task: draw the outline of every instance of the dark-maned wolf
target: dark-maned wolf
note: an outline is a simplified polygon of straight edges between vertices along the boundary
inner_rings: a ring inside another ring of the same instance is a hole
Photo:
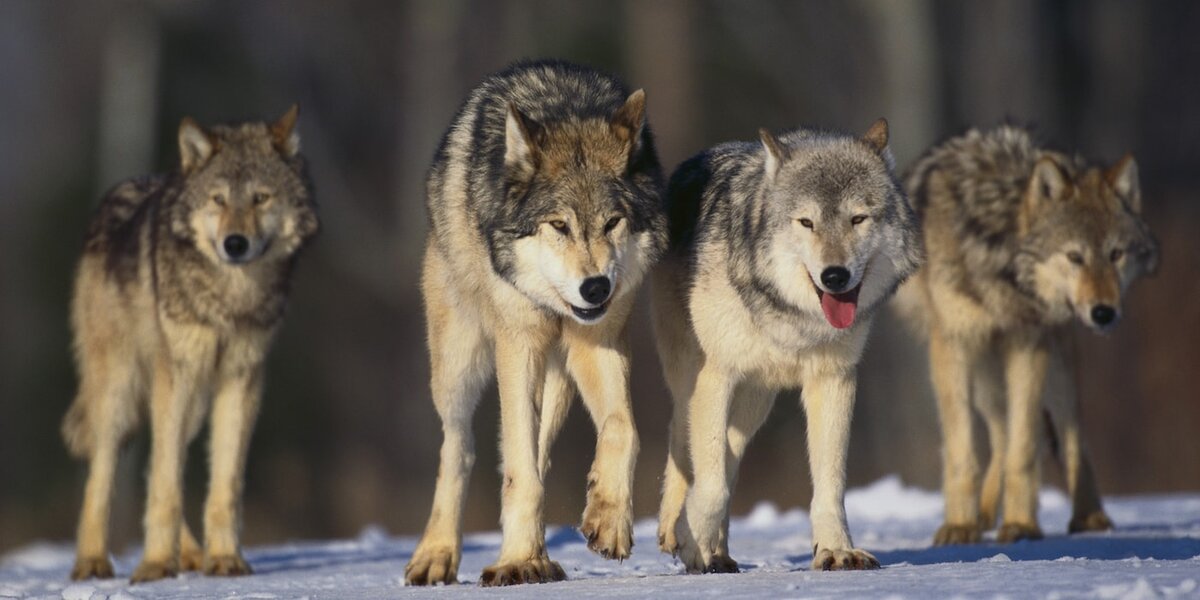
[[[917,223],[894,174],[886,121],[879,119],[862,138],[800,129],[778,136],[760,130],[761,143],[731,143],[717,146],[683,163],[671,178],[667,194],[671,223],[670,249],[652,278],[652,304],[659,351],[674,404],[659,526],[660,549],[680,556],[689,572],[732,572],[738,569],[728,550],[728,503],[746,445],[767,417],[779,389],[800,388],[808,422],[808,442],[814,489],[812,506],[814,569],[865,569],[879,566],[873,555],[852,546],[844,513],[845,468],[858,365],[875,311],[921,262]]]
[[[64,419],[62,431],[69,451],[91,461],[78,533],[74,579],[114,575],[106,546],[114,471],[120,446],[148,412],[152,434],[143,560],[132,575],[135,582],[169,577],[179,569],[203,568],[207,574],[234,575],[251,572],[239,551],[240,507],[246,451],[258,408],[267,347],[283,316],[296,253],[319,228],[294,128],[297,115],[295,106],[276,122],[204,128],[185,118],[179,129],[181,170],[170,174],[136,178],[120,183],[106,195],[91,222],[74,285],[71,319],[80,384],[77,398]],[[182,476],[187,446],[211,411],[210,489],[205,508],[203,551],[181,517]]]
[[[928,262],[900,294],[900,304],[929,332],[931,372],[943,430],[945,522],[934,537],[937,544],[979,542],[982,530],[994,527],[1003,497],[1003,523],[997,538],[1003,542],[1042,537],[1036,516],[1040,441],[1044,434],[1043,410],[1059,443],[1073,504],[1071,532],[1112,527],[1100,503],[1080,432],[1077,402],[1071,383],[1067,328],[1073,316],[1095,331],[1109,331],[1121,317],[1122,295],[1132,280],[1156,268],[1158,247],[1140,216],[1141,198],[1135,161],[1128,155],[1104,170],[1078,158],[1039,148],[1024,129],[1004,126],[984,133],[975,129],[935,147],[916,163],[906,182],[912,203],[922,218]],[[972,432],[972,405],[985,418],[992,454],[981,488]]]
[[[482,573],[484,586],[563,580],[564,571],[548,557],[544,541],[543,493],[549,450],[577,388],[598,429],[596,456],[587,482],[587,503],[581,527],[590,548],[607,558],[624,559],[631,550],[631,484],[638,443],[628,391],[630,360],[624,329],[641,279],[666,245],[667,229],[661,202],[662,177],[644,115],[645,97],[641,90],[630,93],[620,82],[589,69],[560,62],[521,63],[486,79],[468,95],[437,151],[426,182],[431,230],[425,255],[422,281],[431,356],[433,401],[444,425],[441,461],[429,523],[405,571],[409,584],[455,583],[461,552],[461,520],[468,478],[474,459],[471,419],[486,379],[496,370],[501,407],[502,513],[503,540],[498,561]]]

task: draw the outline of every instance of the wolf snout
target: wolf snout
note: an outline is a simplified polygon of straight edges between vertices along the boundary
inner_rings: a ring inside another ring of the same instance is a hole
[[[612,289],[612,284],[610,279],[605,276],[597,276],[585,279],[580,286],[580,295],[584,300],[593,305],[600,305],[609,299]]]
[[[230,259],[237,260],[243,258],[248,252],[250,245],[248,238],[240,234],[233,234],[226,237],[223,241],[223,248]]]
[[[821,283],[825,286],[828,291],[832,293],[838,293],[844,291],[851,279],[851,274],[849,270],[841,266],[832,266],[823,270],[820,276]]]
[[[1106,327],[1115,323],[1119,315],[1116,309],[1112,306],[1105,304],[1097,304],[1090,310],[1090,318],[1095,325],[1101,327]]]

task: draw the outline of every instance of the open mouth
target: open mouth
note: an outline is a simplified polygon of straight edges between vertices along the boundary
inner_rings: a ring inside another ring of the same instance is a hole
[[[592,321],[598,319],[604,315],[607,310],[608,302],[592,308],[580,308],[570,303],[570,307],[574,315],[580,319],[586,321]]]
[[[809,275],[819,299],[823,313],[830,325],[837,329],[844,329],[853,325],[855,319],[859,293],[861,289],[861,282],[853,288],[845,292],[835,294],[823,291]]]

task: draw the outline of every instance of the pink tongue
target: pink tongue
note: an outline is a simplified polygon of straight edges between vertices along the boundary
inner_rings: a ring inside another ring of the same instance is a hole
[[[858,288],[841,294],[821,293],[821,305],[828,322],[837,329],[845,329],[853,324],[855,317],[857,305]]]

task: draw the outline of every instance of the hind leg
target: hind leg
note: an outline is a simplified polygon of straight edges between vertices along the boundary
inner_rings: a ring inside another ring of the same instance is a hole
[[[1055,357],[1048,372],[1044,400],[1050,427],[1058,441],[1059,459],[1064,472],[1073,507],[1069,533],[1110,530],[1114,525],[1103,508],[1082,432],[1078,396],[1072,379],[1071,356],[1067,354]]]
[[[982,357],[973,375],[973,404],[982,416],[987,431],[990,448],[989,462],[984,475],[980,495],[980,524],[983,530],[990,530],[996,527],[1003,482],[1003,467],[1007,441],[1006,412],[1003,377],[998,358],[990,354]]]
[[[114,479],[121,441],[136,424],[137,376],[134,365],[88,356],[81,365],[81,390],[72,411],[81,411],[68,417],[82,419],[81,423],[68,424],[80,435],[87,437],[89,471],[77,534],[76,561],[71,573],[72,579],[111,578],[114,573],[108,554],[107,541]]]
[[[427,254],[425,292],[432,374],[431,387],[434,404],[441,420],[443,435],[438,473],[430,515],[421,540],[405,568],[405,581],[411,585],[457,584],[457,572],[461,556],[462,518],[470,475],[475,459],[472,420],[486,378],[490,375],[491,367],[483,331],[480,324],[462,311],[447,297],[454,293],[443,286],[430,283],[430,263],[439,261],[432,250]]]
[[[565,370],[564,359],[558,352],[552,352],[547,355],[546,376],[539,412],[538,469],[544,481],[551,465],[550,451],[564,423],[572,403],[575,391]]]

